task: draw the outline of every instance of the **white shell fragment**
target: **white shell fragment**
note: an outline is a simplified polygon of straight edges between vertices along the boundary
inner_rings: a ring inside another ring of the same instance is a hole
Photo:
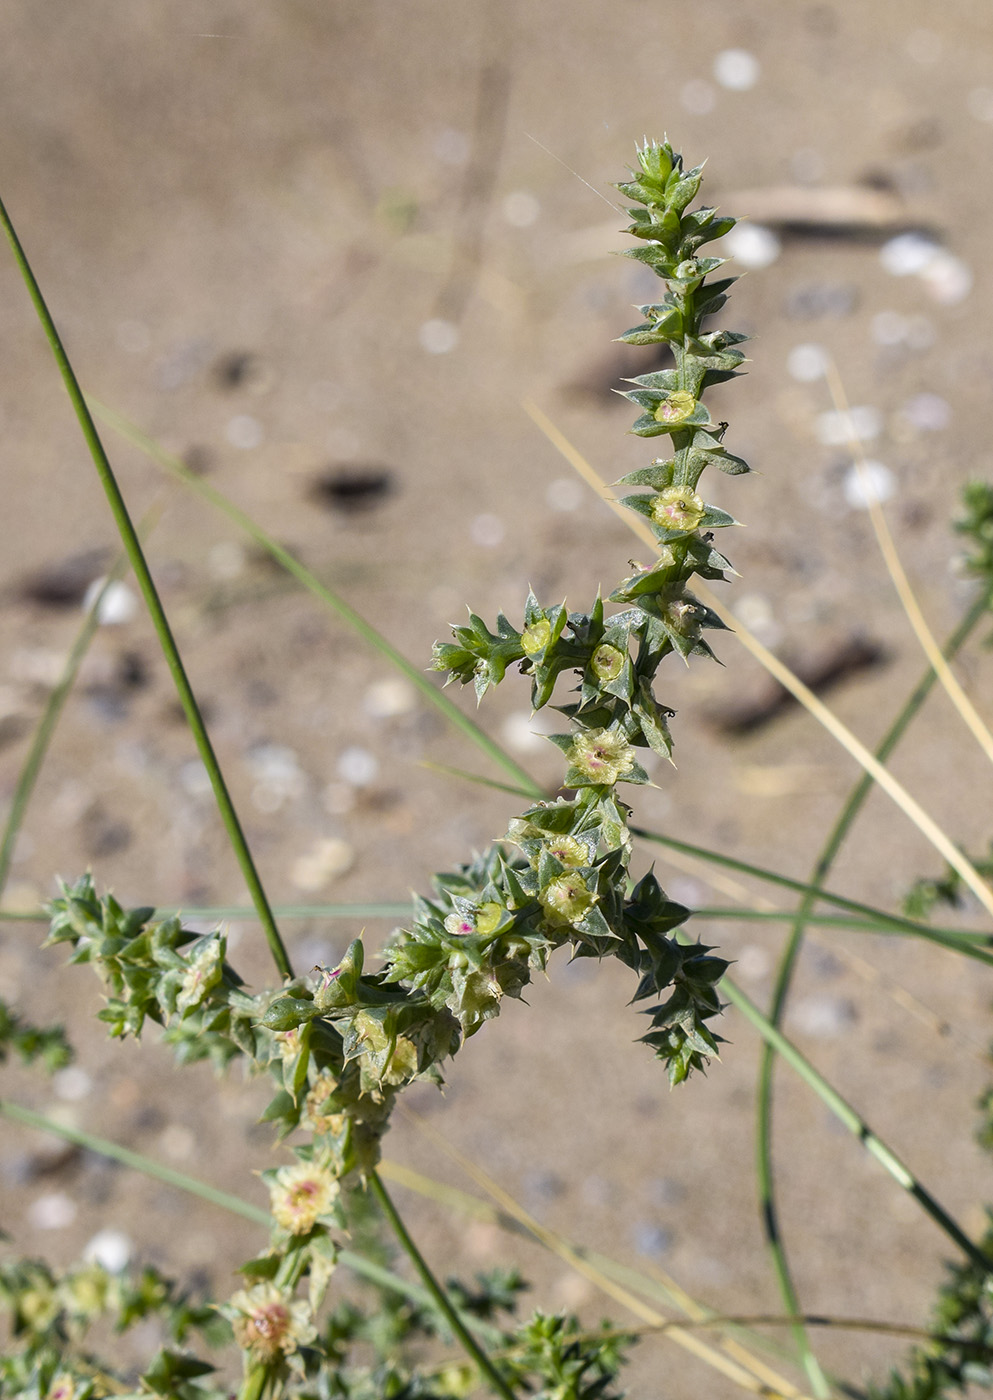
[[[868,460],[861,464],[853,464],[846,475],[844,482],[844,494],[846,502],[852,509],[868,510],[871,505],[881,503],[894,495],[896,488],[895,477],[888,467],[875,460]]]
[[[128,585],[122,581],[114,581],[107,586],[98,608],[97,619],[100,625],[107,626],[123,625],[131,621],[139,612],[139,602],[137,597]],[[92,582],[86,591],[83,601],[83,610],[89,612],[107,582],[106,578],[98,578]]]
[[[732,257],[744,267],[748,269],[757,270],[769,266],[781,255],[781,242],[772,230],[760,224],[739,222],[725,237],[724,245],[727,255]]]
[[[760,75],[760,65],[758,59],[751,52],[741,49],[728,49],[716,54],[713,65],[713,77],[723,87],[732,91],[746,91],[755,86]]]
[[[852,441],[865,442],[878,436],[883,426],[883,415],[876,407],[868,405],[856,405],[847,410],[830,410],[820,414],[815,421],[815,436],[824,446],[848,446]]]
[[[811,383],[823,378],[827,371],[829,360],[828,352],[819,344],[809,342],[793,346],[787,358],[787,370],[793,379],[802,383]]]
[[[133,1248],[131,1239],[120,1230],[109,1227],[100,1231],[90,1239],[82,1251],[85,1262],[98,1264],[111,1273],[117,1274],[123,1271],[131,1260]]]
[[[290,878],[296,888],[307,893],[316,893],[333,880],[347,872],[354,862],[354,850],[348,843],[338,838],[324,838],[317,841],[311,849],[295,861],[291,867]]]

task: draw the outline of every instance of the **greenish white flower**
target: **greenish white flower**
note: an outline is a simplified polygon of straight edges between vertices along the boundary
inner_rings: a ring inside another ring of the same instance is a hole
[[[652,517],[658,525],[671,530],[688,531],[696,529],[703,517],[705,510],[705,504],[701,497],[687,487],[674,486],[665,489],[655,497],[652,503]]]
[[[301,1300],[295,1300],[270,1282],[263,1282],[233,1295],[225,1309],[237,1342],[258,1363],[269,1364],[279,1361],[315,1339],[317,1334],[308,1304]]]
[[[540,618],[526,628],[521,636],[521,646],[527,656],[532,657],[543,651],[548,644],[551,636],[551,626],[547,618]]]
[[[582,774],[596,784],[611,785],[634,768],[634,750],[620,731],[611,729],[599,729],[582,732],[578,735],[568,751],[567,756],[570,762]]]
[[[675,390],[654,410],[654,416],[657,422],[671,425],[681,423],[691,417],[697,406],[697,400],[689,392],[682,390]]]
[[[300,1162],[280,1169],[269,1183],[271,1212],[277,1223],[293,1235],[307,1234],[320,1217],[328,1213],[337,1198],[339,1190],[338,1182],[326,1167],[313,1163]]]
[[[589,890],[583,878],[573,872],[567,872],[552,879],[539,894],[539,900],[550,922],[559,925],[573,925],[581,921],[597,901],[597,895]]]

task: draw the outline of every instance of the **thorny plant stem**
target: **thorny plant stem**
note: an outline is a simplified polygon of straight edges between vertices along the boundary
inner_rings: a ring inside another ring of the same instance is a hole
[[[515,1392],[497,1370],[493,1363],[467,1329],[409,1233],[378,1173],[374,1170],[369,1175],[369,1185],[390,1225],[452,1331],[495,1393],[503,1396],[505,1400],[516,1400]]]
[[[6,209],[0,199],[0,221],[58,367],[107,499],[201,758],[208,773],[218,809],[262,926],[277,969],[284,979],[292,978],[292,968],[212,745],[138,537],[106,453],[56,327]]]
[[[757,1086],[756,1165],[759,1202],[766,1239],[785,1309],[797,1319],[792,1325],[793,1334],[812,1385],[817,1388],[820,1369],[810,1347],[780,1225],[773,1156],[773,1122],[775,1046],[768,1040],[763,1047]],[[779,961],[769,1017],[772,1027],[780,1028],[805,932],[820,894],[820,886],[830,870],[855,819],[872,788],[874,778],[865,772],[852,790],[826,840],[811,872],[809,889],[803,896]],[[938,678],[935,669],[929,666],[874,753],[880,763],[885,763],[930,693]],[[976,599],[947,642],[942,655],[950,661],[989,610],[990,598],[985,591]]]

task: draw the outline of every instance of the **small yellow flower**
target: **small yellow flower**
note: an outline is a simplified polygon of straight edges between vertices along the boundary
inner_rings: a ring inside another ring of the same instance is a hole
[[[305,1126],[318,1135],[335,1131],[340,1119],[340,1114],[322,1112],[322,1105],[338,1087],[338,1082],[331,1074],[325,1073],[317,1078],[307,1094],[303,1119]]]
[[[566,755],[571,764],[596,784],[611,785],[617,782],[620,777],[631,771],[634,765],[634,754],[631,746],[619,731],[608,729],[597,729],[578,734]]]
[[[564,873],[550,881],[539,894],[539,899],[550,922],[557,925],[571,925],[580,921],[597,901],[597,896],[590,891],[582,878],[574,873]]]
[[[548,842],[547,849],[562,865],[568,868],[574,868],[589,864],[589,854],[587,846],[572,836],[562,835]]]
[[[294,1235],[305,1234],[311,1230],[318,1219],[329,1211],[339,1193],[338,1182],[327,1168],[312,1163],[300,1162],[294,1165],[281,1168],[269,1185],[271,1200],[270,1209],[278,1224]]]
[[[601,682],[609,682],[617,679],[623,669],[625,657],[623,652],[610,644],[603,644],[597,648],[592,657],[591,666],[594,673]]]
[[[262,1363],[276,1362],[314,1340],[317,1334],[312,1323],[309,1306],[304,1301],[295,1301],[283,1293],[270,1281],[236,1293],[227,1306],[236,1314],[231,1320],[236,1342],[244,1349],[249,1351],[253,1360]]]
[[[527,656],[532,657],[536,655],[546,647],[550,639],[551,633],[551,626],[547,618],[541,618],[525,628],[521,638],[521,646]]]
[[[676,390],[670,394],[668,398],[660,403],[654,412],[655,420],[661,423],[673,425],[682,423],[692,415],[697,406],[697,401],[689,392],[682,390]]]
[[[701,523],[705,510],[705,504],[701,497],[687,487],[677,487],[673,486],[662,491],[652,502],[652,516],[657,524],[667,529],[685,531],[693,530]]]

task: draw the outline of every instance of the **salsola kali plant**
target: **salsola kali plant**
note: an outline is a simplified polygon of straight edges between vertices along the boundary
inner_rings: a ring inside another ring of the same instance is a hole
[[[161,1026],[180,1063],[209,1058],[220,1071],[236,1062],[272,1077],[276,1091],[263,1115],[290,1144],[290,1163],[261,1173],[270,1195],[268,1245],[242,1267],[242,1287],[218,1306],[190,1299],[153,1270],[112,1276],[95,1264],[58,1274],[41,1263],[17,1260],[0,1268],[0,1296],[12,1321],[8,1349],[0,1360],[0,1395],[72,1400],[117,1393],[211,1400],[233,1392],[192,1349],[234,1343],[243,1358],[238,1397],[458,1397],[484,1386],[508,1400],[525,1394],[555,1400],[610,1400],[628,1336],[614,1329],[583,1330],[575,1319],[538,1312],[522,1323],[513,1316],[523,1282],[514,1274],[482,1275],[474,1285],[438,1285],[377,1175],[380,1145],[400,1093],[415,1081],[442,1081],[442,1066],[562,947],[583,958],[617,957],[634,975],[633,1002],[648,1004],[646,1041],[675,1086],[717,1054],[724,960],[678,932],[690,911],[668,898],[651,870],[635,878],[625,785],[650,781],[644,760],[669,758],[671,711],[655,694],[656,675],[665,658],[712,655],[705,633],[724,624],[691,590],[692,579],[723,580],[731,566],[714,544],[714,532],[735,522],[699,494],[708,465],[737,476],[749,468],[723,445],[727,424],[712,422],[705,391],[737,375],[744,335],[703,327],[723,306],[734,277],[715,276],[725,260],[699,254],[736,222],[708,207],[689,212],[702,178],[667,144],[645,142],[631,178],[617,187],[632,204],[633,256],[657,273],[663,288],[659,301],[640,307],[642,322],[620,338],[630,345],[668,345],[674,365],[636,378],[626,395],[640,410],[632,432],[664,441],[665,453],[623,479],[626,505],[648,522],[658,554],[584,613],[527,596],[520,628],[500,614],[492,630],[475,614],[434,650],[433,667],[484,696],[514,666],[529,678],[534,709],[556,702],[568,730],[551,738],[565,760],[559,795],[531,802],[492,847],[444,875],[382,951],[379,970],[368,971],[362,940],[353,941],[338,966],[295,977],[260,888],[163,619],[157,625],[190,716],[283,979],[278,989],[252,992],[229,963],[223,931],[198,935],[150,908],[125,909],[84,875],[52,902],[48,945],[68,944],[72,963],[91,962],[106,988],[103,1018],[114,1037],[139,1036],[148,1020]],[[382,1287],[381,1304],[370,1311],[326,1298],[347,1230],[357,1242],[369,1232],[370,1197],[377,1203],[422,1277],[415,1287],[351,1250],[346,1259]],[[88,1351],[87,1329],[100,1318],[120,1329],[155,1315],[168,1341],[137,1380]],[[984,1318],[990,1278],[974,1247],[940,1318]],[[8,1046],[57,1066],[68,1052],[57,1033],[33,1029],[6,1012],[0,1022],[0,1056]],[[112,475],[30,270],[0,205],[10,237],[107,481]],[[989,550],[993,500],[975,491],[970,534]],[[435,1336],[437,1362],[412,1361],[409,1343]],[[976,1374],[975,1327],[963,1355]],[[458,1361],[439,1343],[454,1336],[463,1349]],[[988,593],[993,559],[976,565]],[[141,579],[143,562],[135,537],[131,557]],[[108,488],[120,524],[124,505]]]

